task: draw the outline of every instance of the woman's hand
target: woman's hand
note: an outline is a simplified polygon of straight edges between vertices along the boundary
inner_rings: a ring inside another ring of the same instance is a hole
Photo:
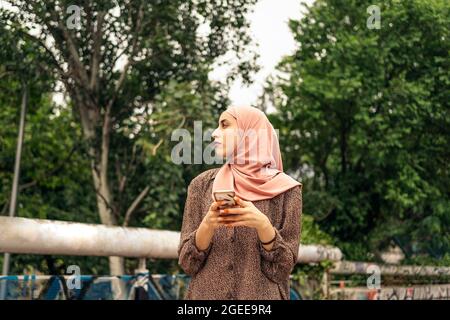
[[[207,213],[203,219],[196,232],[196,245],[198,249],[202,251],[207,249],[211,244],[214,233],[217,228],[221,226],[220,222],[218,221],[219,213],[219,206],[223,204],[223,201],[219,201],[217,202],[213,202],[210,207]]]
[[[218,219],[219,219],[219,207],[224,204],[225,201],[221,200],[223,201],[215,201],[211,204],[209,209],[202,222],[208,229],[213,231],[222,225]]]
[[[234,198],[238,206],[236,207],[219,210],[219,214],[228,214],[228,216],[220,216],[217,221],[229,227],[244,226],[256,228],[260,241],[264,242],[268,242],[276,236],[275,230],[268,217],[259,210],[252,202],[243,200],[236,196]],[[270,251],[274,245],[272,243],[262,245],[266,250]]]
[[[242,226],[253,227],[259,232],[269,229],[272,225],[270,221],[267,216],[260,211],[253,203],[249,201],[245,201],[236,196],[234,198],[238,206],[233,208],[228,208],[220,210],[219,209],[219,213],[222,214],[218,219],[219,222],[224,224],[229,227]],[[222,216],[226,214],[229,216]]]

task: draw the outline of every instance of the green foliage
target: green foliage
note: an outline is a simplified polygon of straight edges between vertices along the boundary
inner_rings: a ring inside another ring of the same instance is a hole
[[[324,294],[322,285],[324,282],[324,278],[325,274],[334,264],[330,261],[326,260],[316,264],[297,264],[294,268],[292,275],[292,280],[295,284],[294,285],[299,287],[301,290],[302,297],[306,299],[319,300],[324,299]]]
[[[80,3],[81,25],[73,29],[67,27],[69,1],[18,1],[0,7],[0,86],[9,90],[0,91],[1,156],[0,163],[0,205],[6,210],[9,197],[14,159],[18,118],[17,112],[24,80],[30,84],[30,102],[21,172],[21,189],[18,214],[29,217],[99,223],[97,198],[92,176],[98,172],[100,159],[107,159],[107,181],[111,196],[108,206],[114,221],[121,225],[129,216],[128,225],[176,230],[180,228],[187,185],[192,178],[209,167],[205,165],[175,165],[171,158],[171,132],[178,127],[192,131],[194,120],[203,121],[203,127],[215,126],[218,116],[227,104],[227,90],[232,79],[240,75],[247,83],[256,67],[255,62],[257,55],[249,50],[248,22],[245,17],[255,0],[211,1],[95,1]],[[13,255],[14,272],[32,268],[48,272],[53,264],[58,267],[77,261],[85,273],[108,274],[106,258],[53,257],[49,259],[24,255]],[[239,61],[224,84],[209,81],[208,74],[214,65],[229,51],[234,51]],[[68,103],[63,109],[51,104],[51,95],[55,89],[61,90]],[[151,272],[163,272],[174,269],[173,261],[152,262],[150,264]],[[125,215],[134,201],[144,190],[148,190],[131,215]],[[132,273],[136,266],[134,260],[126,259],[126,270]],[[109,149],[103,152],[102,142],[107,142]],[[199,34],[199,27],[210,31]]]
[[[442,266],[446,267],[450,265],[450,253],[446,252],[440,259],[433,259],[435,258],[428,256],[430,255],[418,255],[404,260],[402,264],[409,265],[417,265],[428,266],[433,265],[438,266]]]
[[[439,261],[450,249],[450,199],[450,172],[448,164],[450,139],[449,104],[449,67],[450,37],[448,25],[450,11],[448,1],[385,1],[379,4],[381,11],[381,29],[367,29],[366,24],[369,15],[366,11],[371,1],[349,1],[319,0],[307,9],[307,14],[299,21],[290,20],[289,25],[299,46],[297,51],[283,60],[278,68],[289,76],[269,79],[266,96],[270,98],[279,111],[270,118],[279,129],[286,167],[297,172],[304,180],[304,206],[324,231],[333,237],[337,246],[343,249],[347,259],[377,260],[380,253],[392,240],[400,246],[408,258],[424,255]]]
[[[334,245],[334,239],[328,234],[321,230],[319,225],[314,221],[313,217],[303,213],[302,218],[301,244],[308,245],[306,244]]]

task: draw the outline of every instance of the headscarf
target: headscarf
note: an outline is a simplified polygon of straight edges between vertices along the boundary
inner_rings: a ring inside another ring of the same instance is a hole
[[[212,191],[223,190],[234,190],[237,196],[247,201],[252,201],[270,199],[287,190],[302,184],[283,172],[283,167],[277,134],[264,112],[254,107],[246,106],[230,106],[226,111],[236,119],[238,128],[237,145],[237,151],[228,157],[226,162],[219,170],[216,175],[213,185]]]

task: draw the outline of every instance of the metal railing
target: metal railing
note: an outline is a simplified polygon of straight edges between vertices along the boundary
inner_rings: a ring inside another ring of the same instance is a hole
[[[177,250],[180,239],[180,233],[174,231],[158,230],[142,228],[132,228],[58,221],[22,218],[0,217],[0,252],[32,254],[48,254],[94,256],[114,256],[144,258],[173,259],[178,259]],[[304,263],[319,262],[324,260],[339,261],[343,257],[340,248],[311,245],[300,245],[297,263]]]

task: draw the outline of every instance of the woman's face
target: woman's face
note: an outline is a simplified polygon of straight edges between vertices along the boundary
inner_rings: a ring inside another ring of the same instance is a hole
[[[221,115],[218,122],[218,128],[216,128],[212,134],[212,136],[214,139],[216,153],[218,156],[223,158],[228,157],[234,152],[236,151],[238,138],[238,128],[236,119],[232,115],[225,111]]]

